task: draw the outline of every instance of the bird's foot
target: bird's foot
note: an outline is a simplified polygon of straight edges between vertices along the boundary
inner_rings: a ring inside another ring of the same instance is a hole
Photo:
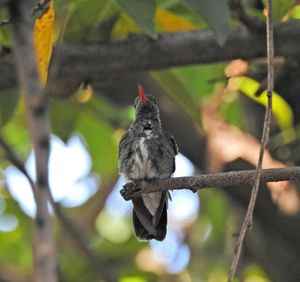
[[[131,199],[131,194],[139,190],[140,190],[140,180],[138,179],[133,179],[132,182],[129,182],[124,185],[120,192],[121,196],[127,201]]]

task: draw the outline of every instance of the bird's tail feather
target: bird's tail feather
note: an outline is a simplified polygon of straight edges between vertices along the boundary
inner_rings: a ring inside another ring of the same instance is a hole
[[[140,240],[146,240],[155,239],[161,241],[165,238],[167,230],[166,225],[167,227],[167,199],[166,195],[162,195],[161,200],[161,204],[156,214],[152,216],[145,206],[143,202],[142,198],[134,198],[132,201],[134,206],[133,213],[133,224],[136,237]]]

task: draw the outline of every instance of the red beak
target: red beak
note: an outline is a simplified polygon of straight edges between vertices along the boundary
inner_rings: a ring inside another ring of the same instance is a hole
[[[138,84],[138,86],[139,98],[142,103],[148,100],[147,96],[146,96],[143,88],[142,85]]]

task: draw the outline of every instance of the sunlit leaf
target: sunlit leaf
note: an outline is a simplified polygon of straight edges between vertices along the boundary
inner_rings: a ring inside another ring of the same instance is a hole
[[[293,19],[300,19],[300,5],[295,5],[292,9],[290,13],[290,18]]]
[[[53,32],[54,14],[54,10],[53,1],[50,1],[49,6],[45,12],[36,20],[34,27],[34,42],[37,60],[37,65],[39,73],[41,84],[44,85],[46,84],[48,72],[48,68],[51,56],[53,43]]]
[[[105,210],[98,217],[96,221],[96,228],[97,230],[103,237],[111,242],[118,244],[125,243],[129,238],[132,234],[132,230],[128,218],[122,217],[117,217],[110,214]]]
[[[137,276],[127,276],[129,277],[125,277],[121,278],[120,282],[144,282],[148,281],[143,277]]]
[[[10,25],[8,24],[6,25],[2,25],[0,28],[0,42],[1,46],[12,46],[13,42],[12,37],[10,31]],[[9,17],[9,12],[4,9],[0,9],[0,22],[7,21],[8,21]]]
[[[216,40],[219,45],[223,46],[227,38],[229,30],[228,24],[229,18],[229,11],[228,6],[226,0],[200,0],[202,1],[194,0],[181,0],[181,2],[187,6],[191,11],[195,11],[199,13],[203,17],[214,33]]]
[[[178,31],[193,30],[195,29],[195,27],[190,21],[179,16],[169,11],[165,10],[158,10],[155,17],[158,31],[174,32]]]
[[[157,38],[156,28],[155,27],[154,18],[156,7],[156,1],[150,0],[116,0],[116,1],[121,7],[131,18],[135,20],[142,30],[152,38],[155,39]]]
[[[214,89],[217,84],[212,82],[214,79],[218,79],[223,77],[224,69],[224,64],[212,64],[208,65],[202,65],[182,67],[172,70],[183,80],[190,90],[190,92],[194,97],[198,101],[200,97],[202,97],[210,95]],[[221,80],[221,83],[224,83],[224,80]]]
[[[193,94],[191,94],[191,90],[189,88],[182,79],[182,78],[173,71],[169,70],[170,71],[158,71],[151,74],[157,80],[167,93],[175,99],[198,124],[201,124],[201,116],[200,109],[197,104],[197,103],[193,98]]]
[[[16,106],[14,114],[10,119],[4,126],[2,130],[3,135],[8,143],[13,147],[20,157],[24,159],[28,157],[28,154],[31,149],[31,143],[29,135],[27,128],[26,119],[24,118],[25,112],[23,95],[18,100],[17,106]]]
[[[261,267],[255,264],[249,264],[251,265],[247,266],[244,272],[245,278],[245,282],[270,282],[270,280],[268,279],[266,274]]]
[[[141,30],[134,20],[130,17],[123,13],[119,18],[115,25],[114,26],[112,33],[114,36],[119,37],[126,37],[129,35],[134,33],[141,32]]]
[[[0,232],[0,240],[3,245],[1,249],[0,255],[0,259],[1,263],[6,262],[7,264],[12,263],[22,271],[31,267],[31,249],[30,244],[31,227],[30,220],[20,209],[20,208],[16,202],[10,198],[5,198],[6,205],[6,209],[4,214],[14,214],[17,218],[19,222],[18,227],[14,231],[6,233]],[[14,252],[11,251],[13,248]]]
[[[291,129],[293,126],[294,118],[292,110],[288,103],[277,93],[273,91],[273,113],[278,123],[279,127],[283,130]],[[256,91],[259,89],[260,85],[258,82],[248,77],[241,76],[243,77],[235,77],[230,79],[230,83],[234,84],[239,91],[247,96],[256,102],[266,107],[267,105],[267,99],[266,90],[258,97],[255,96]]]
[[[273,15],[272,13],[273,19],[274,20],[280,20],[285,16],[288,11],[292,6],[295,2],[295,0],[275,0],[277,1],[272,1],[272,7]],[[263,0],[263,1],[266,7],[267,4],[267,0]]]

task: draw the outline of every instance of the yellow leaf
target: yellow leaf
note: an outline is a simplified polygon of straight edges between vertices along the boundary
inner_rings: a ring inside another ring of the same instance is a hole
[[[37,61],[37,65],[41,84],[44,86],[46,84],[48,72],[48,68],[51,56],[53,43],[53,31],[54,13],[55,15],[54,9],[53,0],[49,2],[49,6],[41,16],[35,21],[34,30],[33,37],[34,35],[34,43]]]
[[[140,32],[141,31],[139,27],[137,25],[130,17],[125,14],[122,14],[114,26],[113,31],[113,35],[117,37],[124,37],[134,33]]]
[[[166,10],[158,10],[156,13],[156,19],[157,29],[158,31],[173,32],[189,30],[193,30],[196,28],[195,27],[190,21],[171,12]]]
[[[159,32],[173,32],[189,30],[195,30],[196,28],[190,21],[171,12],[166,10],[157,10],[155,15],[155,19],[156,27]],[[129,17],[125,14],[122,14],[117,22],[114,27],[113,31],[113,35],[118,37],[122,37],[127,36],[134,33],[141,32],[141,30],[135,22]]]
[[[273,103],[272,112],[281,130],[286,141],[293,139],[294,135],[293,131],[294,116],[291,108],[287,102],[277,93],[273,91],[273,99],[272,97]],[[258,82],[248,77],[242,76],[230,78],[229,82],[233,88],[238,90],[245,95],[256,102],[266,107],[268,102],[267,99],[266,90],[262,92],[259,97],[255,96],[256,91],[259,89],[260,85]]]

